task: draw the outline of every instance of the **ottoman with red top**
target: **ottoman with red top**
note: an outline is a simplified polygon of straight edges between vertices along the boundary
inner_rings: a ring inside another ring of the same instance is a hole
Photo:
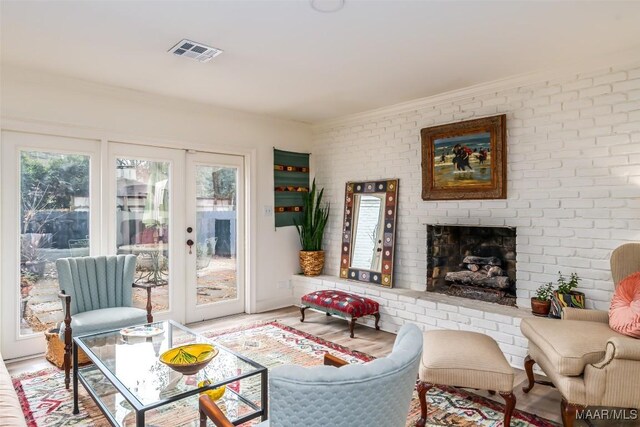
[[[374,300],[340,290],[321,290],[304,295],[301,299],[301,322],[303,322],[305,317],[305,309],[312,308],[324,312],[328,315],[336,315],[350,318],[350,337],[354,338],[354,328],[356,320],[361,317],[372,314],[375,318],[375,328],[379,331],[379,304]]]

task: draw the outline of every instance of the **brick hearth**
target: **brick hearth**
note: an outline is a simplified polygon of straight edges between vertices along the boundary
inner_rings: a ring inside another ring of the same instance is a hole
[[[292,279],[294,302],[299,305],[301,296],[307,293],[323,289],[338,289],[364,295],[379,302],[381,318],[380,325],[382,330],[395,333],[404,322],[415,323],[424,330],[441,329],[464,330],[479,332],[493,337],[497,342],[512,366],[522,369],[527,351],[527,341],[520,332],[520,323],[522,318],[532,316],[528,310],[441,294],[424,292],[398,288],[388,289],[375,285],[349,281],[331,276],[306,277],[301,275],[294,275]],[[364,318],[357,323],[373,327],[373,319]]]

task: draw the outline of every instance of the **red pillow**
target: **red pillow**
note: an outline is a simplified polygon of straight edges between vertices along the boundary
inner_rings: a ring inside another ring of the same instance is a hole
[[[640,338],[640,271],[627,277],[620,282],[614,294],[609,311],[609,324],[612,329],[622,334],[637,338]]]

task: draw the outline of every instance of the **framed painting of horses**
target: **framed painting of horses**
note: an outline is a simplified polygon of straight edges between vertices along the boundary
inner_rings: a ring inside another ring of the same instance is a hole
[[[425,128],[421,130],[422,162],[422,200],[462,200],[485,199],[506,199],[506,115],[496,116]]]

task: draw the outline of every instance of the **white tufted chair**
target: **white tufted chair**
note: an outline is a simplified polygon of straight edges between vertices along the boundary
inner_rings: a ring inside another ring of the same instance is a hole
[[[414,324],[406,324],[399,331],[392,352],[389,356],[363,364],[351,365],[333,356],[325,355],[325,366],[306,367],[285,365],[277,367],[270,371],[269,386],[270,419],[258,425],[262,427],[291,427],[295,426],[318,427],[359,427],[396,427],[406,425],[410,402],[416,381],[423,343],[422,332]],[[200,398],[200,413],[201,427],[205,427],[208,417],[218,427],[228,427],[232,426],[218,407],[205,395]]]

